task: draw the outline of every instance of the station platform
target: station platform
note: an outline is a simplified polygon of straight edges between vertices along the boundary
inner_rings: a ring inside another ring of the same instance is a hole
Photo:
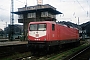
[[[28,41],[8,41],[4,42],[0,42],[0,46],[4,46],[15,45],[26,44],[28,44]]]

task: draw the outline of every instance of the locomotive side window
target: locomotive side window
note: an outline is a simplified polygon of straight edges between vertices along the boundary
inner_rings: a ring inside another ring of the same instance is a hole
[[[44,30],[45,32],[46,28],[46,24],[30,24],[30,29],[29,27],[30,31],[39,31]]]
[[[55,29],[55,24],[52,24],[52,31],[56,30]]]

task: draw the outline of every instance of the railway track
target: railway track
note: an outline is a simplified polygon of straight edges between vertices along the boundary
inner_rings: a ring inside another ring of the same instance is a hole
[[[20,57],[19,56],[13,59],[13,60],[49,60],[49,59],[53,60],[53,59],[55,60],[56,59],[56,60],[62,57],[62,58],[66,58],[67,56],[64,55],[65,53],[67,55],[70,54],[71,52],[75,52],[75,50],[72,50],[73,48],[76,48],[75,47],[71,45],[71,47],[69,46],[68,47],[65,47],[61,49],[58,49],[56,48],[56,52],[54,51],[53,53],[51,49],[48,54],[47,52],[45,53],[45,51],[41,53],[38,53],[37,56],[35,56],[36,54],[35,55],[33,55],[30,53],[30,50],[28,50],[30,54],[29,55],[27,55],[28,52],[26,54],[25,53],[23,57]],[[10,52],[16,49],[16,52],[19,52],[20,51],[20,52],[23,51],[23,50],[25,51],[25,50],[27,50],[27,49],[25,49],[26,48],[26,45],[25,46],[19,46],[18,48],[13,48],[13,50],[10,51]],[[42,55],[42,53],[45,53],[45,54]],[[17,50],[17,49],[20,49],[20,50]],[[20,48],[22,48],[21,50]],[[69,49],[70,51],[68,51]],[[85,45],[85,44],[84,44]],[[25,47],[25,48],[24,47]],[[25,49],[25,50],[24,50]],[[40,52],[40,51],[39,51]],[[50,52],[51,52],[51,53]],[[26,55],[27,55],[27,56]],[[68,59],[67,60],[68,60]]]
[[[25,44],[21,44],[23,45],[16,45],[4,46],[0,46],[0,59],[6,57],[6,56],[10,56],[18,52],[18,53],[27,52],[28,50],[27,49],[27,45]]]
[[[83,49],[88,46],[87,42],[86,44],[84,44],[80,46],[70,49],[69,49],[65,51],[59,52],[61,53],[55,54],[54,55],[44,58],[46,57],[42,57],[41,59],[38,60],[70,60],[66,58],[70,56],[73,54],[74,54],[79,51]],[[72,58],[72,60],[73,60],[73,59]],[[77,59],[76,58],[76,60],[77,60]]]
[[[17,60],[48,60],[48,58],[62,53],[73,48],[74,47],[65,47],[63,48],[62,48],[58,50],[53,51],[51,50],[45,53],[45,52],[40,53],[42,52],[39,51],[36,55],[33,55],[26,57],[14,59]],[[41,54],[43,53],[43,55]]]
[[[78,60],[76,59],[81,60],[89,60],[90,58],[90,44],[89,46],[77,53],[68,59],[69,60]]]
[[[76,54],[67,60],[72,60],[76,58],[78,56],[86,51],[90,48],[90,46],[87,47]]]

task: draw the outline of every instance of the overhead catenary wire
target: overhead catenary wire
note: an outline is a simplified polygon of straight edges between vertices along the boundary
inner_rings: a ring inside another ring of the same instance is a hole
[[[84,8],[80,3],[78,0],[76,0],[83,10],[86,12]]]
[[[89,1],[87,0],[88,9],[87,12],[87,17],[90,17],[90,8]]]
[[[10,11],[1,7],[4,5],[0,5],[0,10],[8,11]]]
[[[26,2],[23,2],[19,0],[15,0],[23,4],[26,4]]]
[[[0,7],[0,10],[2,10],[9,11],[7,10]]]

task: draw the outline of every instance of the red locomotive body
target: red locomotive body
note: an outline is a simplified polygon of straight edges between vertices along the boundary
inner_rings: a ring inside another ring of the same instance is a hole
[[[30,44],[30,46],[39,46],[37,47],[41,46],[39,47],[44,46],[52,46],[64,44],[76,42],[79,42],[79,36],[78,29],[74,28],[69,26],[69,27],[66,25],[57,24],[56,22],[50,21],[44,21],[40,22],[30,22],[28,26],[28,44]]]

